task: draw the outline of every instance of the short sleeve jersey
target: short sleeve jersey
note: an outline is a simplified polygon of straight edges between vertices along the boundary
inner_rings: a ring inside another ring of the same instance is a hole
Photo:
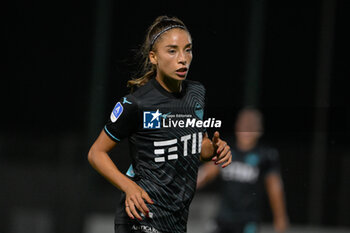
[[[231,147],[232,159],[232,163],[224,169],[221,169],[220,173],[221,179],[221,191],[220,193],[222,202],[220,206],[218,220],[229,223],[253,221],[260,221],[260,208],[262,196],[264,188],[264,180],[267,175],[274,172],[279,174],[279,158],[277,150],[273,148],[261,145],[257,146],[251,150],[246,152],[240,151],[233,143]]]
[[[167,92],[154,78],[145,85],[141,87],[131,94],[124,97],[116,104],[104,129],[111,139],[119,141],[125,138],[129,139],[132,164],[134,176],[133,180],[146,191],[155,203],[148,206],[150,210],[150,218],[144,218],[139,224],[152,227],[162,232],[186,232],[189,205],[193,198],[196,187],[197,174],[204,128],[193,123],[203,119],[205,89],[200,83],[192,81],[183,81],[181,92],[174,94]],[[117,210],[116,223],[124,223],[131,220],[125,215],[124,206],[121,211]]]

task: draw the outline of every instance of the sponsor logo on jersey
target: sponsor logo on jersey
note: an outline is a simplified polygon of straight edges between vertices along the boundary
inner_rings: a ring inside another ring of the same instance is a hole
[[[156,229],[150,226],[142,225],[132,225],[132,228],[130,228],[134,231],[138,231],[144,233],[159,233],[161,232]]]
[[[214,118],[209,118],[205,120],[202,120],[203,116],[202,108],[198,104],[198,108],[195,112],[197,118],[189,114],[171,114],[171,112],[163,114],[157,108],[157,111],[143,111],[143,128],[148,129],[155,129],[163,127],[164,128],[172,128],[170,127],[177,128],[175,127],[182,128],[221,128],[221,120],[217,120]]]
[[[217,120],[214,118],[209,118],[203,121],[204,120],[200,120],[190,117],[192,118],[180,119],[173,119],[171,118],[163,119],[163,127],[166,128],[174,127],[185,128],[191,127],[194,128],[194,127],[199,128],[203,128],[201,127],[208,128],[220,128],[221,126],[221,120]]]
[[[179,159],[178,158],[178,139],[177,138],[163,141],[154,141],[154,153],[156,156],[154,160],[156,162],[162,162]],[[201,132],[198,133],[190,134],[182,136],[180,140],[182,144],[181,148],[183,149],[183,156],[187,156],[190,154],[196,154],[201,152],[202,138],[203,136]]]
[[[221,170],[221,174],[223,179],[227,181],[235,181],[245,183],[255,183],[257,180],[260,172],[258,167],[252,166],[251,165],[240,162],[232,162],[229,166],[224,169]]]
[[[119,101],[115,106],[110,116],[110,118],[113,123],[117,121],[118,117],[119,118],[123,111],[123,107],[121,103]]]

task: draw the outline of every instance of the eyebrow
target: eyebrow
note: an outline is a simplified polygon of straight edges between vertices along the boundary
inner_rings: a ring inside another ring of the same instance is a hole
[[[168,45],[165,47],[176,48],[178,47],[178,45],[170,45],[172,44]],[[193,43],[187,43],[189,44],[185,45],[185,48],[193,45],[191,44]]]

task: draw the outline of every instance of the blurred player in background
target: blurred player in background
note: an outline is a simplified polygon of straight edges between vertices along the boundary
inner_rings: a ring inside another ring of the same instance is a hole
[[[90,164],[111,183],[123,192],[121,201],[118,205],[115,221],[115,233],[138,233],[142,232],[163,233],[186,233],[189,206],[193,198],[196,187],[198,168],[201,160],[212,160],[224,167],[231,163],[231,154],[230,149],[226,142],[220,139],[219,133],[215,132],[211,141],[204,128],[200,126],[192,127],[166,127],[163,123],[178,120],[178,116],[189,116],[196,121],[203,120],[205,88],[198,82],[186,80],[192,58],[192,41],[189,31],[182,21],[174,17],[161,16],[157,18],[149,28],[141,52],[144,59],[142,76],[137,79],[129,80],[128,85],[132,88],[133,92],[121,98],[114,108],[106,125],[90,149],[88,157]],[[129,139],[132,164],[126,175],[122,174],[107,154],[123,138]]]
[[[288,219],[284,199],[283,185],[280,173],[278,153],[276,149],[262,145],[259,140],[263,133],[263,119],[262,115],[257,109],[251,108],[244,108],[238,115],[235,126],[235,134],[236,138],[235,142],[228,141],[231,146],[232,158],[232,162],[226,169],[222,169],[214,164],[208,163],[201,166],[199,170],[197,188],[201,188],[220,174],[220,189],[219,194],[221,201],[216,218],[216,225],[215,233],[257,233],[259,229],[262,193],[266,189],[273,215],[274,228],[277,233],[285,232],[288,226]]]

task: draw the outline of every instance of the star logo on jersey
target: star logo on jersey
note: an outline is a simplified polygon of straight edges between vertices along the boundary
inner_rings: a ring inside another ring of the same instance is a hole
[[[157,109],[157,111],[153,113],[150,114],[154,117],[151,119],[151,123],[152,122],[155,120],[159,121],[159,116],[160,116],[163,114],[159,112],[159,109]]]
[[[148,129],[155,129],[160,128],[161,124],[160,123],[160,116],[162,116],[162,113],[158,111],[160,110],[158,108],[157,111],[144,111],[143,114],[143,128]]]

